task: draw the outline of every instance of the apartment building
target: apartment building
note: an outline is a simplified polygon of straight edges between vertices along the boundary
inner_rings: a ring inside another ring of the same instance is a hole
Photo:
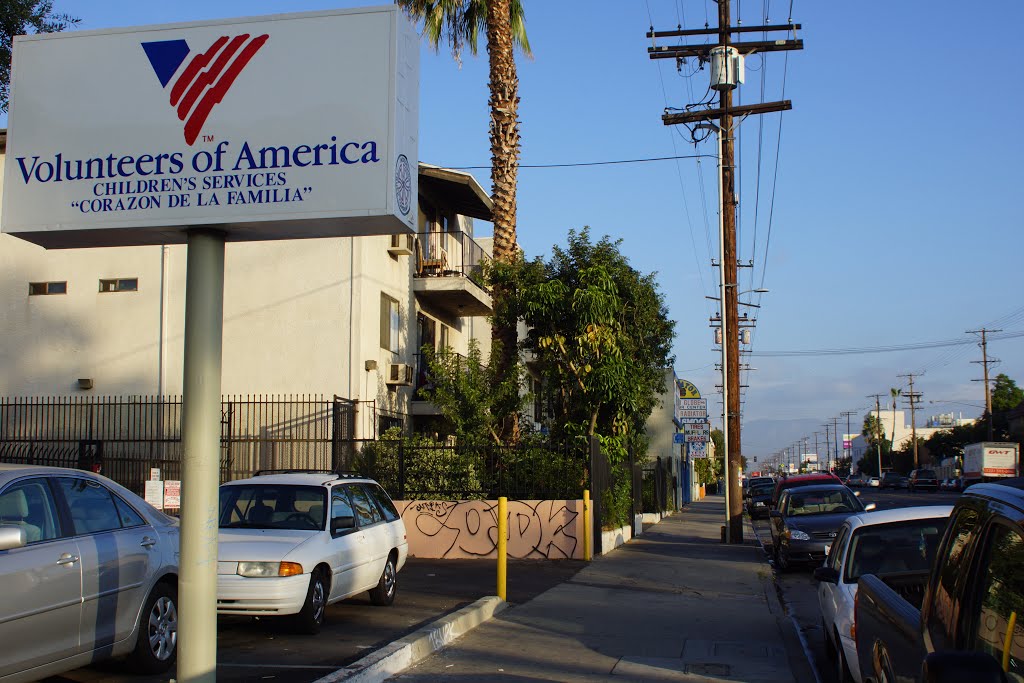
[[[489,349],[491,298],[480,277],[480,263],[489,253],[489,242],[474,238],[474,220],[490,221],[492,204],[488,195],[471,174],[420,164],[418,234],[231,243],[226,246],[222,390],[225,395],[296,394],[335,396],[374,405],[356,421],[354,438],[373,438],[389,426],[427,418],[437,411],[415,395],[426,379],[419,351],[424,344],[465,353],[472,338]],[[182,391],[186,249],[184,245],[48,250],[5,234],[0,236],[0,322],[4,331],[0,352],[0,396],[175,395]],[[6,150],[6,135],[0,133],[0,155]]]

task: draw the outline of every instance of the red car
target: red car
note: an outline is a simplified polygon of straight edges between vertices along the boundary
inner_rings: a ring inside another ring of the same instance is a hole
[[[780,495],[785,489],[813,484],[833,484],[842,482],[839,478],[832,474],[820,472],[820,473],[799,474],[786,477],[777,482],[771,500],[771,508],[776,509]]]

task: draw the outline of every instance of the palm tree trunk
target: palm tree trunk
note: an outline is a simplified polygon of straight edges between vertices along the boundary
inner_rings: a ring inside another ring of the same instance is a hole
[[[491,124],[490,137],[492,159],[493,257],[496,261],[510,263],[516,259],[516,193],[519,149],[518,96],[518,80],[513,50],[509,0],[487,0],[487,48],[489,59]],[[496,316],[492,331],[499,377],[507,377],[516,367],[518,341],[515,321],[508,320],[507,316]],[[506,443],[517,443],[519,434],[518,415],[512,415],[502,429]],[[514,293],[497,286],[493,293],[496,309]]]

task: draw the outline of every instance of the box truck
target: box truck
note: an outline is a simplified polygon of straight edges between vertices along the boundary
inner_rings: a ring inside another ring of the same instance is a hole
[[[963,471],[964,484],[976,483],[979,481],[1015,477],[1019,475],[1019,447],[1016,443],[980,442],[964,446]]]

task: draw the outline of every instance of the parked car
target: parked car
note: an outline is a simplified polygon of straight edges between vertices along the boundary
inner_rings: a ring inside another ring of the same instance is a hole
[[[0,583],[4,593],[0,605],[0,678],[6,683],[32,681],[65,672],[109,657],[128,656],[131,668],[143,673],[159,673],[169,669],[176,659],[179,531],[177,522],[154,508],[130,491],[98,474],[73,469],[0,464]]]
[[[774,486],[771,482],[763,482],[748,487],[745,496],[745,503],[747,511],[752,519],[769,517],[770,502]]]
[[[389,496],[374,480],[360,476],[311,471],[272,471],[221,485],[220,498],[217,609],[219,614],[259,616],[291,616],[296,631],[314,635],[322,626],[326,606],[367,591],[374,605],[391,605],[397,592],[397,575],[406,562],[408,548],[405,526]]]
[[[934,471],[930,469],[915,469],[910,474],[908,484],[908,489],[911,493],[917,490],[929,490],[933,492],[938,491],[938,480]]]
[[[841,484],[840,480],[833,475],[824,473],[813,473],[809,474],[792,475],[779,480],[775,485],[771,502],[771,508],[776,509],[780,496],[786,490],[790,488],[814,484]]]
[[[778,570],[785,571],[797,563],[804,564],[820,565],[825,557],[825,549],[836,537],[838,529],[849,515],[874,509],[874,502],[865,507],[850,489],[840,484],[817,484],[792,488],[785,491],[779,501],[778,509],[770,512],[774,563]]]
[[[880,487],[880,479],[877,477],[870,477],[867,481],[865,485],[869,487],[878,488]]]
[[[900,479],[900,488],[905,490],[908,489],[909,483],[909,478],[905,476],[901,476]]]
[[[902,477],[897,472],[885,472],[880,480],[879,487],[880,490],[889,488],[896,489],[900,489],[900,481]]]
[[[770,476],[759,476],[748,478],[745,485],[748,490],[749,489],[755,486],[767,484],[773,486],[775,483],[775,479]]]
[[[924,596],[919,607],[905,597],[910,591],[907,585],[896,591],[880,577],[866,573],[859,578],[855,616],[857,651],[864,683],[888,681],[971,681],[975,683],[1000,683],[1024,680],[1024,640],[1019,626],[1012,626],[1024,611],[1024,478],[970,486],[957,500],[930,571],[922,577],[916,591]]]
[[[829,551],[824,566],[814,570],[814,578],[819,581],[818,594],[826,653],[836,665],[837,679],[843,683],[850,680],[861,683],[854,628],[854,607],[859,576],[871,572],[892,586],[917,585],[920,578],[926,577],[953,506],[922,506],[854,514],[846,519]],[[918,601],[924,596],[916,594]]]

